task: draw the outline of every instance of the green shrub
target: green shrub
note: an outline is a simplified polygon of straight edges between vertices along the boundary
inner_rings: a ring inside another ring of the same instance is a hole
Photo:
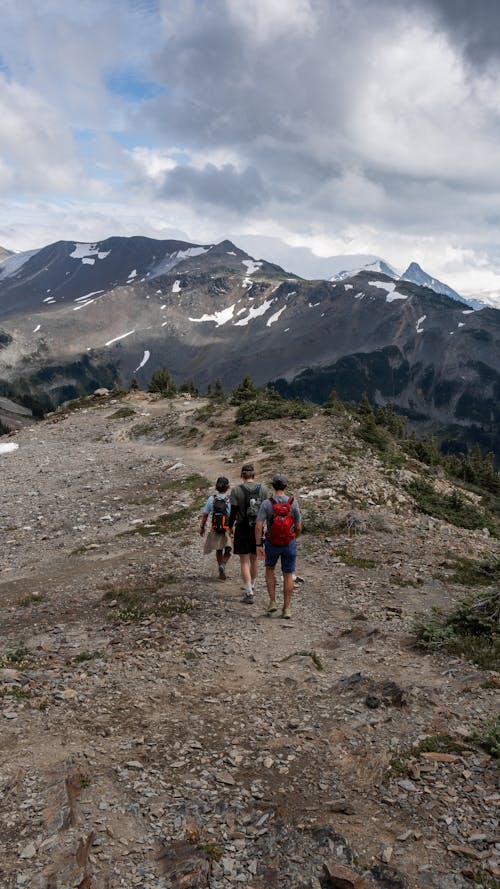
[[[245,425],[255,421],[286,418],[301,419],[306,419],[312,415],[312,408],[302,402],[293,400],[288,401],[279,397],[269,397],[262,393],[256,398],[245,403],[241,403],[236,414],[236,422],[241,425]]]
[[[122,419],[129,418],[135,415],[135,411],[133,408],[124,405],[116,411],[111,415],[110,415],[109,419]]]
[[[158,368],[153,374],[148,387],[148,392],[158,393],[164,397],[171,398],[177,393],[177,387],[169,371],[165,368]]]
[[[432,485],[421,479],[416,479],[405,486],[407,490],[415,500],[418,508],[421,512],[446,521],[456,526],[471,529],[478,529],[487,527],[493,535],[498,533],[494,520],[481,509],[473,504],[459,491],[455,490],[450,494],[444,494],[436,491]]]
[[[473,740],[481,746],[491,755],[500,759],[500,715],[495,716],[486,720],[480,728],[473,732],[471,736]]]
[[[489,594],[473,594],[459,601],[451,613],[445,614],[435,608],[429,612],[417,616],[413,627],[419,647],[434,650],[444,650],[456,655],[463,656],[486,669],[500,669],[500,591]]]
[[[444,563],[443,567],[454,572],[446,577],[449,582],[470,586],[488,586],[498,582],[500,586],[500,557],[495,557],[479,560],[471,560],[464,557],[458,557],[454,563]]]

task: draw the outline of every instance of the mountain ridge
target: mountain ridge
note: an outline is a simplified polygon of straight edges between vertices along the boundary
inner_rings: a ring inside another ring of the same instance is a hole
[[[376,404],[391,401],[421,429],[457,429],[461,436],[477,426],[499,449],[500,314],[491,308],[477,312],[427,287],[366,270],[337,282],[303,280],[266,261],[254,259],[226,239],[217,245],[194,245],[187,242],[116,238],[93,244],[58,242],[31,255],[6,276],[7,259],[0,282],[0,394],[15,399],[16,393],[44,397],[47,408],[100,386],[127,385],[135,373],[141,386],[146,386],[155,369],[166,366],[178,382],[190,376],[200,386],[219,378],[227,388],[249,371],[258,385],[281,379],[283,392],[303,388],[307,377],[306,398],[324,398],[327,379],[343,398],[359,399],[365,390]]]

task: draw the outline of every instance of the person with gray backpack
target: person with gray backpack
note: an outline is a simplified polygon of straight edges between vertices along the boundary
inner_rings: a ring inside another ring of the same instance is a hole
[[[243,465],[241,472],[241,484],[232,488],[230,499],[231,508],[229,519],[229,529],[235,526],[234,537],[234,553],[240,557],[240,568],[243,585],[243,601],[247,604],[252,604],[254,600],[255,585],[258,571],[258,563],[255,538],[255,526],[261,502],[269,497],[269,490],[261,483],[255,481],[255,470],[253,464],[249,463]]]

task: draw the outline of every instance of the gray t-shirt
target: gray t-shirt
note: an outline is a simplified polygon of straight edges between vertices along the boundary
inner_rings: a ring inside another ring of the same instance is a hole
[[[257,521],[261,521],[266,522],[268,530],[274,515],[273,505],[270,499],[266,499],[261,504],[257,518]],[[301,524],[301,517],[299,505],[294,497],[293,503],[291,505],[291,514],[295,525]],[[273,494],[273,499],[280,503],[287,503],[289,499],[288,494],[280,495]]]
[[[230,498],[230,504],[237,507],[237,512],[236,519],[241,522],[246,519],[246,513],[247,501],[241,484],[232,488]],[[250,492],[254,492],[260,484],[260,489],[256,498],[262,501],[269,497],[269,491],[263,484],[250,480],[243,483],[244,487]]]

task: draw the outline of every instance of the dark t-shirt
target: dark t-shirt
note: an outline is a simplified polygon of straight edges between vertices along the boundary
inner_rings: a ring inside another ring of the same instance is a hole
[[[239,523],[246,521],[246,510],[248,503],[243,487],[247,489],[247,491],[251,493],[255,492],[257,488],[260,484],[260,489],[257,495],[258,500],[263,501],[269,497],[269,491],[264,485],[254,481],[250,480],[232,488],[230,498],[230,504],[236,508],[236,519]]]

